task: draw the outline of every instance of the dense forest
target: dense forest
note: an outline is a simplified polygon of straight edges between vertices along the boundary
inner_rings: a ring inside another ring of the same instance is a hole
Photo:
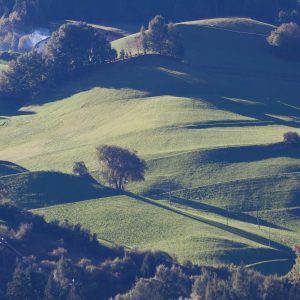
[[[299,10],[299,1],[295,0],[165,0],[163,1],[157,0],[88,0],[84,1],[78,0],[0,0],[0,15],[15,17],[22,19],[22,21],[28,24],[42,24],[52,20],[65,19],[75,19],[89,21],[99,21],[141,23],[146,22],[156,14],[160,14],[170,21],[177,21],[188,20],[212,17],[229,16],[236,16],[251,17],[256,19],[274,23],[276,22],[280,11],[288,13]]]

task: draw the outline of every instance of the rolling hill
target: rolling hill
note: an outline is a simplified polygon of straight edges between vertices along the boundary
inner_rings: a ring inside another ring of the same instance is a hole
[[[151,248],[166,250],[177,255],[180,260],[191,259],[196,262],[229,262],[253,264],[261,262],[291,260],[293,256],[289,247],[296,243],[300,231],[299,216],[299,189],[300,155],[299,148],[288,148],[281,144],[283,132],[292,131],[300,132],[300,119],[298,98],[300,94],[300,63],[276,58],[270,54],[265,39],[274,26],[252,20],[232,18],[187,22],[178,24],[185,46],[186,56],[183,63],[157,56],[135,57],[85,73],[35,101],[24,106],[15,115],[2,113],[5,120],[0,128],[0,159],[14,162],[33,172],[52,170],[69,173],[74,161],[84,160],[97,178],[98,169],[94,148],[101,143],[115,144],[136,149],[147,161],[149,168],[145,183],[133,184],[128,187],[134,194],[104,198],[85,196],[76,199],[71,196],[66,202],[91,199],[87,201],[53,206],[37,210],[49,219],[58,218],[82,223],[99,234],[99,238],[131,247]],[[113,42],[113,46],[119,51],[131,47],[135,34]],[[257,228],[255,214],[258,203],[261,214],[262,229]],[[55,194],[43,198],[43,206],[55,204]],[[230,210],[230,226],[226,225],[227,208]],[[136,194],[143,194],[148,198],[139,198]],[[269,226],[272,232],[269,245]],[[166,201],[170,196],[171,202]]]

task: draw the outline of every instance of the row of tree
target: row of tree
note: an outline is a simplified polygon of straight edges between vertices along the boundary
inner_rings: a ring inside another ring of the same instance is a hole
[[[114,61],[117,57],[117,53],[103,35],[96,29],[84,23],[79,22],[77,23],[68,23],[61,26],[57,31],[53,33],[46,46],[42,51],[34,50],[19,56],[15,61],[11,62],[8,70],[2,73],[0,80],[0,98],[21,98],[31,97],[37,94],[46,86],[50,86],[56,84],[69,77],[71,73],[82,70],[87,67],[101,65]]]
[[[56,31],[52,35],[42,50],[36,49],[21,55],[11,62],[8,70],[3,72],[0,78],[0,100],[11,98],[15,99],[32,97],[38,94],[47,87],[54,86],[69,78],[71,74],[80,72],[84,69],[91,66],[98,66],[113,62],[117,59],[117,53],[111,46],[104,35],[100,31],[93,27],[81,22],[65,23]],[[167,56],[182,60],[184,55],[184,50],[182,42],[178,32],[172,23],[166,24],[164,17],[157,16],[150,21],[148,30],[142,29],[138,43],[133,46],[138,47],[142,46],[144,54],[151,53]],[[120,52],[120,59],[126,59],[125,55]]]

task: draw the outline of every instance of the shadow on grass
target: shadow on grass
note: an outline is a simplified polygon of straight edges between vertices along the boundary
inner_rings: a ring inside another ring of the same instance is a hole
[[[281,78],[274,77],[272,72],[268,74],[257,74],[250,76],[247,71],[241,76],[229,68],[216,73],[208,68],[176,62],[172,59],[155,55],[134,57],[126,61],[120,61],[107,65],[89,68],[72,75],[63,85],[48,90],[32,104],[40,105],[44,103],[58,101],[71,96],[77,93],[87,91],[97,87],[111,89],[131,89],[143,92],[150,96],[158,96],[167,95],[192,98],[196,101],[204,101],[214,108],[230,112],[253,119],[253,122],[239,122],[231,124],[229,122],[205,124],[196,124],[197,128],[248,126],[263,126],[274,124],[300,128],[300,111],[297,102],[297,96],[300,92],[300,88],[298,84],[290,85],[291,78],[283,78],[287,86],[279,85]],[[6,112],[10,115],[21,114],[29,114],[25,112],[18,112],[15,108],[12,113]],[[20,100],[21,105],[26,102]],[[250,99],[248,100],[235,100],[237,99]]]
[[[9,176],[0,177],[0,184],[5,189],[7,198],[12,200],[20,207],[28,209],[32,209],[67,203],[77,202],[87,200],[111,196],[120,194],[118,191],[101,185],[91,177],[82,177],[56,172],[26,172]]]
[[[203,122],[182,126],[179,128],[188,129],[199,129],[218,128],[239,127],[268,126],[274,123],[273,121],[246,121],[238,120],[240,121],[221,120],[223,121]]]
[[[259,225],[268,227],[276,229],[282,229],[290,231],[290,230],[269,222],[261,219],[259,218],[258,224],[257,222],[257,218],[254,217],[244,213],[235,212],[226,210],[218,207],[202,203],[189,200],[174,196],[172,196],[171,201],[172,199],[172,202],[199,210],[206,211],[217,214],[220,216],[224,217],[224,219],[229,218],[229,222],[230,224],[230,219],[245,222],[256,225],[259,224]]]
[[[287,258],[283,258],[283,253],[275,249],[269,248],[258,248],[248,247],[244,245],[239,245],[236,243],[230,243],[229,247],[215,252],[214,251],[212,259],[215,258],[227,264],[246,265],[247,268],[251,268],[261,272],[266,275],[269,275],[277,273],[279,275],[284,275],[290,271],[294,263],[294,257]],[[223,241],[226,243],[226,240]]]
[[[191,66],[187,64],[177,62],[171,59],[154,55],[130,58],[132,59],[125,61],[120,61],[112,64],[84,70],[74,76],[64,86],[40,98],[39,103],[50,102],[66,98],[77,93],[87,91],[96,87],[112,89],[131,89],[145,92],[148,96],[158,96],[167,95],[193,98],[195,102],[204,100],[211,106],[217,109],[227,111],[253,119],[248,122],[238,122],[234,124],[209,124],[198,124],[199,128],[219,127],[256,126],[265,126],[274,124],[300,128],[300,116],[295,95],[300,94],[300,88],[296,85],[283,88],[278,83],[280,78],[269,76],[258,77],[254,76],[248,78],[247,71],[244,78],[237,76],[237,82],[230,77],[231,71],[227,69],[222,71],[219,75],[206,71],[201,66]],[[237,99],[251,99],[249,100],[235,100]],[[285,102],[281,101],[286,98]]]
[[[0,177],[24,172],[27,172],[28,170],[22,167],[21,166],[11,162],[7,161],[1,161],[0,159]]]
[[[253,162],[273,158],[286,157],[300,159],[300,146],[288,146],[281,142],[267,145],[256,145],[244,146],[232,147],[209,149],[208,151],[204,150],[199,153],[199,160],[203,161],[203,157],[210,162],[234,163],[249,162]]]
[[[270,240],[266,238],[253,233],[248,232],[244,230],[224,224],[198,216],[193,215],[182,211],[178,209],[166,206],[156,202],[154,200],[150,200],[146,198],[132,193],[127,192],[124,194],[141,201],[147,203],[177,214],[199,222],[206,224],[227,232],[257,243],[261,245],[266,247],[270,247],[278,250],[286,254],[288,258],[294,258],[294,252],[288,247],[284,245],[273,240]],[[269,244],[270,241],[270,246]]]
[[[29,115],[33,115],[36,113],[29,111],[21,111],[20,108],[22,108],[26,102],[27,101],[20,101],[19,103],[13,102],[12,102],[8,100],[8,103],[4,105],[3,103],[0,103],[0,120],[5,120],[9,119],[6,117],[17,116]],[[0,102],[4,102],[6,100],[1,100],[0,98]]]

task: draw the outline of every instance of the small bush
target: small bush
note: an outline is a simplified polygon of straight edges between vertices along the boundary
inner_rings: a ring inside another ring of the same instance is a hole
[[[75,162],[73,167],[73,171],[75,175],[76,174],[80,176],[85,176],[89,175],[89,171],[88,169],[83,161],[79,161],[81,162]]]
[[[284,137],[284,142],[286,145],[290,145],[295,146],[300,144],[300,137],[298,133],[296,132],[288,132],[284,134],[283,139]]]
[[[288,57],[295,57],[300,58],[300,26],[295,23],[291,22],[292,23],[287,23],[283,24],[273,31],[271,33],[267,40],[269,44],[276,53]]]
[[[16,232],[15,237],[18,240],[22,240],[26,238],[30,233],[32,229],[32,224],[24,223],[22,224],[21,224],[18,231]]]

